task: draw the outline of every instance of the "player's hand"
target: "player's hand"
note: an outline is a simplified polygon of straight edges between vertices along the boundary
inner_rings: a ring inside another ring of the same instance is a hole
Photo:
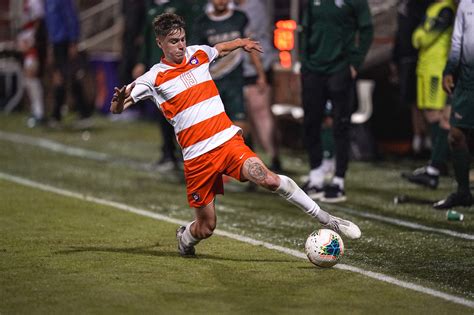
[[[455,86],[454,82],[454,78],[453,75],[449,74],[443,77],[443,87],[444,91],[450,95],[451,95]]]
[[[242,47],[246,52],[251,53],[253,49],[254,50],[259,51],[257,52],[263,53],[263,49],[259,42],[257,41],[252,40],[249,38],[244,38],[246,39],[242,39],[243,41],[243,45]]]
[[[130,98],[131,92],[134,86],[135,86],[135,82],[128,87],[125,85],[121,88],[120,89],[116,87],[114,88],[114,92],[111,103],[110,110],[113,114],[119,114],[123,112],[125,105],[126,100]]]

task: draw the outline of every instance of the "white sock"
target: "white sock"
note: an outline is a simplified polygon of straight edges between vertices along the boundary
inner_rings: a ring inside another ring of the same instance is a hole
[[[187,225],[185,230],[182,236],[181,240],[182,244],[186,247],[190,247],[195,245],[199,243],[200,241],[200,240],[194,237],[191,233],[191,225],[196,221],[192,221]]]
[[[321,167],[323,170],[325,174],[332,172],[334,172],[335,168],[335,159],[333,158],[324,158],[322,162]]]
[[[31,109],[33,116],[37,119],[42,119],[44,116],[44,108],[43,91],[41,83],[39,78],[25,78],[25,85],[31,104]]]
[[[430,165],[428,166],[427,166],[426,170],[429,175],[439,176],[440,175],[440,171],[436,168]]]
[[[422,148],[422,139],[420,135],[414,135],[413,139],[412,140],[412,148],[415,153],[417,153],[421,152]]]
[[[278,175],[280,179],[280,186],[277,188],[276,193],[283,197],[293,204],[297,206],[303,210],[309,215],[316,219],[323,224],[326,224],[330,220],[329,214],[320,208],[300,187],[290,178],[286,176],[282,175]]]
[[[322,187],[324,182],[325,175],[325,171],[321,164],[321,166],[315,169],[312,169],[309,174],[309,181],[311,186]]]
[[[333,184],[337,185],[342,189],[344,189],[344,178],[340,177],[334,177],[332,181]]]

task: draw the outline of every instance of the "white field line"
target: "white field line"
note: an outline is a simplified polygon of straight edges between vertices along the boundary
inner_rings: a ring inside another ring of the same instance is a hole
[[[51,140],[38,137],[34,137],[1,131],[0,132],[0,140],[4,140],[16,143],[26,144],[39,147],[56,152],[77,157],[101,161],[111,160],[113,158],[110,155],[103,153],[65,145],[59,143]],[[474,234],[468,234],[446,229],[435,228],[407,221],[383,216],[364,211],[355,210],[343,207],[335,206],[334,208],[352,215],[366,218],[394,225],[421,231],[433,232],[463,239],[474,240]]]
[[[417,230],[439,233],[444,234],[455,237],[470,240],[474,240],[474,234],[468,234],[446,229],[435,228],[423,225],[416,223],[388,217],[371,213],[370,212],[360,211],[340,206],[336,206],[333,208],[342,211],[348,213],[352,215],[371,219],[387,223]]]
[[[59,195],[70,197],[102,205],[113,207],[120,210],[179,225],[183,225],[187,222],[172,218],[149,211],[120,203],[103,199],[66,190],[47,185],[23,178],[0,172],[0,179],[49,192],[55,193]],[[356,267],[344,264],[338,264],[333,268],[354,272],[365,276],[401,287],[409,289],[432,296],[440,298],[451,302],[469,307],[474,309],[474,301],[456,296],[408,282],[404,281],[379,273],[369,271]],[[249,244],[263,247],[281,252],[299,258],[306,259],[306,255],[299,251],[292,249],[257,240],[247,237],[217,229],[214,233],[217,235],[223,236]]]
[[[4,140],[16,143],[26,144],[43,148],[48,150],[67,155],[101,161],[106,161],[111,157],[107,154],[98,152],[70,146],[59,143],[55,141],[43,138],[37,137],[33,137],[19,134],[0,131],[0,140]]]

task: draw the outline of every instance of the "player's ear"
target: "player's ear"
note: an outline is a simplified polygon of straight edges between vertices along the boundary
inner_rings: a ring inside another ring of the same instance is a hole
[[[162,45],[161,41],[159,37],[156,37],[156,43],[158,47],[162,49]]]

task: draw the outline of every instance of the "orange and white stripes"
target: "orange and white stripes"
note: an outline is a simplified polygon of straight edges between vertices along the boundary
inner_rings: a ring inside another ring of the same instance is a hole
[[[185,58],[181,64],[177,65],[168,64],[163,61],[155,65],[146,73],[135,81],[136,84],[132,92],[132,96],[135,102],[147,98],[153,99],[170,123],[173,125],[178,142],[182,148],[184,161],[201,155],[213,149],[232,138],[241,129],[234,125],[225,113],[224,106],[209,71],[209,64],[217,57],[218,53],[216,49],[208,46],[191,46],[186,49]]]

